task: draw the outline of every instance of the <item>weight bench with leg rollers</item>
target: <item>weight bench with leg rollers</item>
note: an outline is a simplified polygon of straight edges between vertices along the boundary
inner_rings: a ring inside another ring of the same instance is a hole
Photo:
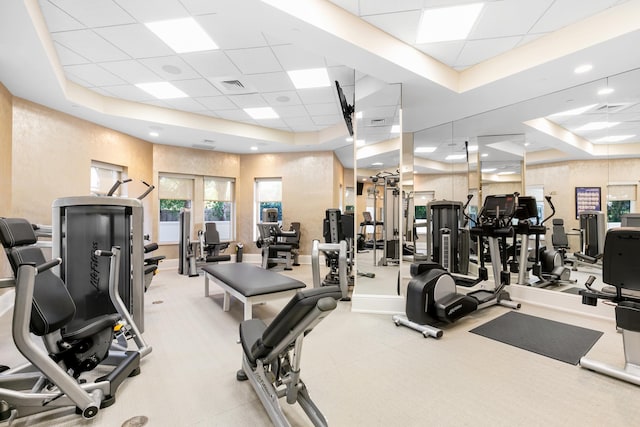
[[[230,303],[230,296],[233,296],[244,304],[244,320],[252,319],[252,305],[276,299],[289,297],[295,294],[297,290],[306,286],[303,282],[285,276],[272,271],[266,270],[254,265],[243,263],[233,263],[229,264],[217,264],[202,266],[205,278],[205,297],[209,297],[209,281],[212,280],[224,290],[223,310],[228,312]]]
[[[300,377],[300,362],[303,340],[316,325],[336,308],[337,302],[343,296],[339,286],[325,286],[320,288],[309,288],[296,293],[268,327],[261,319],[251,319],[241,322],[239,329],[241,343],[243,350],[242,369],[238,371],[236,376],[239,381],[249,380],[274,425],[280,427],[285,427],[290,425],[278,401],[285,396],[288,404],[298,403],[315,426],[328,426],[327,421],[318,408],[311,399],[304,383]]]

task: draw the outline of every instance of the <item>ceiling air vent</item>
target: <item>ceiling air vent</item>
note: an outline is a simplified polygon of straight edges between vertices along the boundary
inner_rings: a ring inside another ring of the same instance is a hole
[[[604,104],[595,109],[596,112],[605,113],[615,113],[620,111],[626,108],[631,104],[628,103],[620,103],[616,104]]]
[[[236,77],[230,76],[226,76],[213,79],[214,78],[208,79],[212,84],[225,95],[231,95],[246,94],[255,93],[258,91],[244,80],[244,82]]]
[[[385,126],[386,124],[386,119],[382,118],[378,119],[371,119],[369,125],[369,126],[376,127]]]
[[[192,148],[200,149],[205,150],[214,150],[215,148],[216,147],[212,145],[198,144],[192,144]]]

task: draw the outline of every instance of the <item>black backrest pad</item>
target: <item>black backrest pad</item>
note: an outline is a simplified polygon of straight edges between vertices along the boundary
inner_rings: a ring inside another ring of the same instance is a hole
[[[342,297],[341,289],[337,286],[325,286],[325,287],[305,289],[296,293],[270,324],[264,332],[259,345],[261,354],[256,354],[256,345],[252,350],[253,356],[257,358],[266,355],[270,349],[278,345],[286,336],[306,315],[310,313],[320,299],[328,297],[338,300]]]
[[[609,230],[606,235],[605,240],[603,263],[603,281],[616,287],[633,290],[640,290],[640,264],[638,261],[638,255],[640,252],[640,228],[621,227]]]
[[[0,218],[0,241],[5,248],[9,248],[17,246],[28,245],[36,243],[37,239],[30,223],[24,219],[20,218]]]

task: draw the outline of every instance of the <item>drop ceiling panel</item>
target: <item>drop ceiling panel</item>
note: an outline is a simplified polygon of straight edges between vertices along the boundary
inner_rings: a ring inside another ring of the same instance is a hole
[[[364,16],[369,15],[390,13],[409,10],[421,10],[423,6],[423,0],[396,0],[392,1],[384,0],[367,0],[365,1],[360,1],[360,14]]]
[[[64,46],[54,42],[59,62],[62,66],[68,65],[72,65],[88,63],[89,61],[85,58],[69,49]]]
[[[285,91],[279,92],[266,93],[262,95],[268,104],[272,106],[288,106],[301,105],[302,102],[295,91]]]
[[[162,20],[181,18],[190,16],[186,10],[178,0],[164,0],[160,1],[154,0],[138,0],[134,1],[126,0],[116,0],[120,7],[128,12],[132,16],[140,22],[144,23]]]
[[[283,121],[293,128],[301,129],[307,126],[312,126],[315,124],[309,116],[300,116],[298,117],[285,117],[284,116]]]
[[[312,118],[313,122],[317,125],[323,127],[335,125],[337,123],[342,120],[342,116],[334,114],[329,114],[327,115],[313,115]]]
[[[229,99],[236,105],[241,108],[245,108],[266,107],[268,106],[264,99],[263,99],[261,95],[257,94],[248,94],[246,95],[235,95],[229,96]]]
[[[553,2],[553,0],[510,0],[508,1],[487,2],[484,6],[480,18],[469,35],[468,40],[493,38],[527,34],[541,16]]]
[[[139,62],[131,60],[123,61],[106,62],[101,64],[102,68],[119,77],[124,81],[132,84],[161,81],[160,77]]]
[[[470,66],[505,52],[515,47],[520,40],[521,36],[515,36],[513,37],[507,37],[484,40],[467,41],[455,63],[456,66]]]
[[[249,115],[242,110],[235,109],[237,110],[224,110],[216,111],[216,114],[220,117],[228,120],[244,122],[255,124],[257,124]]]
[[[129,24],[95,29],[96,33],[121,50],[134,58],[141,58],[173,55],[175,52],[170,48],[142,24]]]
[[[110,96],[125,99],[136,102],[148,101],[151,97],[151,95],[140,89],[134,86],[130,85],[116,85],[114,86],[103,86],[101,89],[105,90]]]
[[[66,73],[76,76],[87,82],[91,86],[97,86],[95,87],[118,85],[126,83],[125,81],[97,65],[93,64],[83,64],[79,65],[73,65],[64,67]]]
[[[287,120],[287,121],[292,118],[297,118],[302,117],[308,120],[308,113],[305,107],[301,105],[293,105],[291,106],[275,106],[273,107],[280,117]]]
[[[184,92],[191,97],[196,98],[217,96],[221,95],[220,91],[219,91],[208,81],[204,79],[192,79],[190,80],[180,80],[172,81],[172,84]]]
[[[239,74],[239,70],[237,68],[222,51],[209,51],[205,52],[200,52],[185,54],[181,57],[204,77],[213,77]]]
[[[210,14],[218,12],[219,8],[219,2],[208,0],[181,0],[181,2],[188,11],[194,15]]]
[[[225,15],[216,14],[212,15],[199,16],[197,20],[205,30],[221,49],[239,49],[265,47],[268,45],[266,40],[261,31],[253,27],[248,26],[238,29],[236,22],[228,19]]]
[[[431,43],[416,45],[418,49],[435,59],[450,66],[456,63],[457,58],[464,47],[465,41],[452,41],[448,42]]]
[[[88,27],[98,27],[134,23],[135,21],[128,13],[112,1],[94,0],[50,0],[50,2],[67,12],[77,20]]]
[[[536,33],[553,31],[586,18],[604,10],[616,4],[617,0],[591,0],[587,1],[581,0],[556,0],[547,11],[533,27],[530,31]]]
[[[202,111],[204,108],[202,104],[195,100],[190,98],[178,98],[172,99],[164,100],[171,108],[191,112],[195,112]]]
[[[301,89],[297,91],[299,96],[305,104],[327,103],[334,102],[336,98],[335,89],[332,87],[327,87],[325,88],[317,88]]]
[[[331,103],[319,104],[310,104],[306,107],[309,114],[313,116],[322,115],[334,115],[341,111],[339,105],[335,102]]]
[[[410,45],[414,45],[416,42],[417,30],[421,14],[421,11],[409,11],[389,14],[368,16],[364,16],[363,19],[386,32]]]
[[[119,49],[105,40],[94,32],[90,30],[77,30],[68,32],[56,33],[52,35],[53,40],[82,56],[94,62],[115,61],[129,59],[129,56]]]
[[[359,6],[360,0],[330,0],[331,2],[354,15],[358,16],[360,15],[359,10]]]
[[[207,108],[211,110],[217,111],[222,110],[228,110],[237,109],[237,106],[232,102],[225,96],[216,96],[212,97],[201,97],[197,100]]]
[[[295,90],[295,88],[286,72],[276,72],[274,73],[257,74],[244,76],[244,78],[248,81],[261,93],[270,92],[288,91]]]
[[[202,76],[197,72],[186,62],[180,57],[176,55],[167,56],[152,58],[145,58],[138,60],[143,64],[150,69],[163,78],[169,81],[177,80],[184,80],[201,78]]]
[[[227,55],[230,59],[241,72],[245,74],[256,74],[282,71],[282,68],[270,48],[264,47],[256,48],[233,50],[226,51]]]
[[[49,31],[54,32],[75,30],[84,28],[83,24],[73,18],[58,7],[53,5],[48,0],[40,0],[39,2]]]
[[[271,48],[273,52],[283,68],[286,70],[296,70],[314,68],[324,68],[326,65],[324,58],[290,44],[286,45],[274,46]]]

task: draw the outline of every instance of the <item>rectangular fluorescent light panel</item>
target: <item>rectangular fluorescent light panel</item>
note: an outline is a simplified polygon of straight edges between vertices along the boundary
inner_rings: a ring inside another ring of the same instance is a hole
[[[181,53],[194,52],[219,49],[217,45],[197,22],[194,18],[189,17],[187,18],[173,19],[146,23],[147,28],[151,31],[177,53]]]
[[[446,156],[445,160],[458,160],[466,158],[466,154],[451,154],[447,156]]]
[[[244,111],[250,116],[254,119],[258,120],[267,119],[276,119],[280,116],[270,107],[259,107],[257,108],[245,108]]]
[[[316,88],[323,87],[328,87],[331,85],[326,68],[316,68],[314,69],[310,69],[287,71],[290,78],[296,89]]]
[[[563,116],[574,116],[579,115],[593,108],[599,104],[591,104],[589,105],[573,109],[555,113],[549,116],[550,117]]]
[[[496,168],[484,168],[486,169],[481,169],[481,172],[484,173],[488,173],[496,171]]]
[[[143,83],[135,84],[135,86],[155,97],[159,99],[163,99],[184,98],[188,97],[188,95],[170,83],[168,82],[151,82],[147,83]]]
[[[400,133],[400,125],[392,125],[391,129],[391,133]]]
[[[593,142],[618,142],[632,138],[636,136],[637,135],[611,135],[609,136],[597,139]]]
[[[586,131],[599,130],[606,129],[617,125],[621,122],[591,122],[575,129],[576,132],[582,131]]]
[[[436,152],[437,147],[418,147],[413,151],[416,153],[433,153],[435,150]]]
[[[416,44],[427,43],[431,43],[466,39],[481,12],[484,5],[483,3],[475,3],[471,4],[433,9],[427,9],[422,12],[416,39]]]

